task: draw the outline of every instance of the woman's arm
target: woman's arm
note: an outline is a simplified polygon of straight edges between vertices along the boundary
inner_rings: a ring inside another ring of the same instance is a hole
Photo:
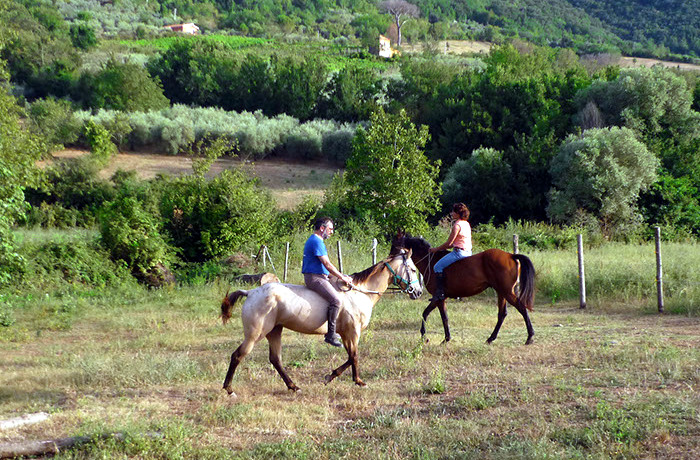
[[[448,237],[446,242],[439,246],[430,248],[429,252],[436,252],[441,250],[445,250],[451,248],[460,230],[460,225],[455,222],[453,225],[450,235]]]

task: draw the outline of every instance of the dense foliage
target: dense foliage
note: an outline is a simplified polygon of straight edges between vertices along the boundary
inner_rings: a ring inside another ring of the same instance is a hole
[[[427,127],[416,128],[403,110],[394,116],[380,110],[371,117],[369,129],[360,128],[353,144],[353,153],[348,160],[344,180],[344,197],[340,200],[351,214],[363,220],[375,221],[386,235],[401,229],[412,231],[426,230],[426,218],[438,210],[440,186],[438,179],[439,163],[434,165],[424,156],[423,149],[429,138]]]

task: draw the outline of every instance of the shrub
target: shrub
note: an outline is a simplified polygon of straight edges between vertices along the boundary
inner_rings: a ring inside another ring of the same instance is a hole
[[[156,216],[144,209],[143,203],[131,196],[120,194],[116,199],[105,205],[99,214],[101,241],[103,246],[108,250],[112,259],[116,261],[123,261],[134,274],[143,276],[160,264],[166,265],[173,260],[173,251],[161,235],[160,230],[161,226]]]
[[[272,235],[272,224],[275,216],[274,203],[269,193],[257,186],[257,180],[251,179],[242,172],[235,170],[228,170],[211,180],[193,176],[186,176],[175,179],[163,179],[156,185],[159,189],[161,217],[165,231],[186,261],[202,261],[229,255],[247,245],[258,245],[267,241]]]
[[[27,225],[39,225],[45,227],[67,227],[75,225],[89,226],[93,224],[97,210],[106,202],[114,198],[115,194],[113,187],[106,181],[99,178],[97,165],[89,158],[86,157],[57,163],[46,171],[46,180],[42,188],[28,188],[25,193],[27,201],[31,204],[32,208],[26,221]]]
[[[91,156],[93,160],[97,165],[104,166],[108,163],[112,156],[117,152],[117,148],[111,140],[111,136],[109,132],[105,127],[90,120],[84,125],[84,135],[91,151]]]
[[[71,144],[75,142],[80,134],[81,124],[74,116],[69,102],[62,100],[58,100],[50,98],[37,100],[31,104],[29,112],[30,124],[32,131],[45,140],[51,150],[61,150],[65,144]]]

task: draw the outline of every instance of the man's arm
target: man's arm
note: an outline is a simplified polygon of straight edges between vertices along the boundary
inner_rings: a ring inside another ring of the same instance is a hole
[[[327,255],[318,256],[320,261],[329,272],[334,276],[348,283],[352,283],[352,279],[350,276],[342,274],[336,268],[331,262]]]

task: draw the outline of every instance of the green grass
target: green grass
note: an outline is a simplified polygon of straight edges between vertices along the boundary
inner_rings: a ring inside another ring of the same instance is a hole
[[[575,290],[566,285],[573,280],[576,287],[576,253],[551,251],[530,254],[538,270],[538,297],[532,319],[536,334],[533,345],[525,346],[526,332],[522,318],[512,307],[497,340],[491,346],[484,344],[496,322],[495,295],[489,291],[473,298],[449,301],[448,310],[453,340],[442,345],[442,325],[437,311],[427,319],[427,344],[419,338],[420,316],[427,298],[411,301],[393,292],[382,297],[360,342],[359,370],[367,388],[354,386],[349,371],[326,387],[322,378],[346,359],[343,352],[324,345],[320,336],[306,336],[284,331],[282,362],[302,392],[291,394],[268,361],[267,344],[263,339],[238,368],[232,385],[239,398],[230,399],[221,387],[231,353],[243,338],[237,305],[232,322],[223,327],[218,317],[220,301],[230,284],[221,281],[150,291],[136,285],[105,287],[88,295],[83,289],[2,293],[2,304],[10,303],[14,322],[0,328],[0,420],[43,410],[51,414],[49,421],[0,432],[0,442],[88,435],[95,440],[62,452],[56,458],[397,458],[697,458],[700,454],[700,398],[696,390],[700,382],[700,322],[696,306],[661,315],[655,313],[653,246],[611,246],[586,252],[587,279],[616,292],[610,296],[591,284],[589,309],[579,310]],[[668,305],[678,297],[689,299],[680,286],[697,279],[691,264],[698,246],[666,245],[662,248],[669,287]],[[344,242],[346,273],[370,265],[369,244]],[[54,236],[27,233],[24,237],[33,244]],[[291,269],[292,281],[301,281],[297,269]],[[299,266],[296,252],[289,266]],[[563,294],[552,302],[555,289]],[[304,241],[300,234],[292,247]]]

